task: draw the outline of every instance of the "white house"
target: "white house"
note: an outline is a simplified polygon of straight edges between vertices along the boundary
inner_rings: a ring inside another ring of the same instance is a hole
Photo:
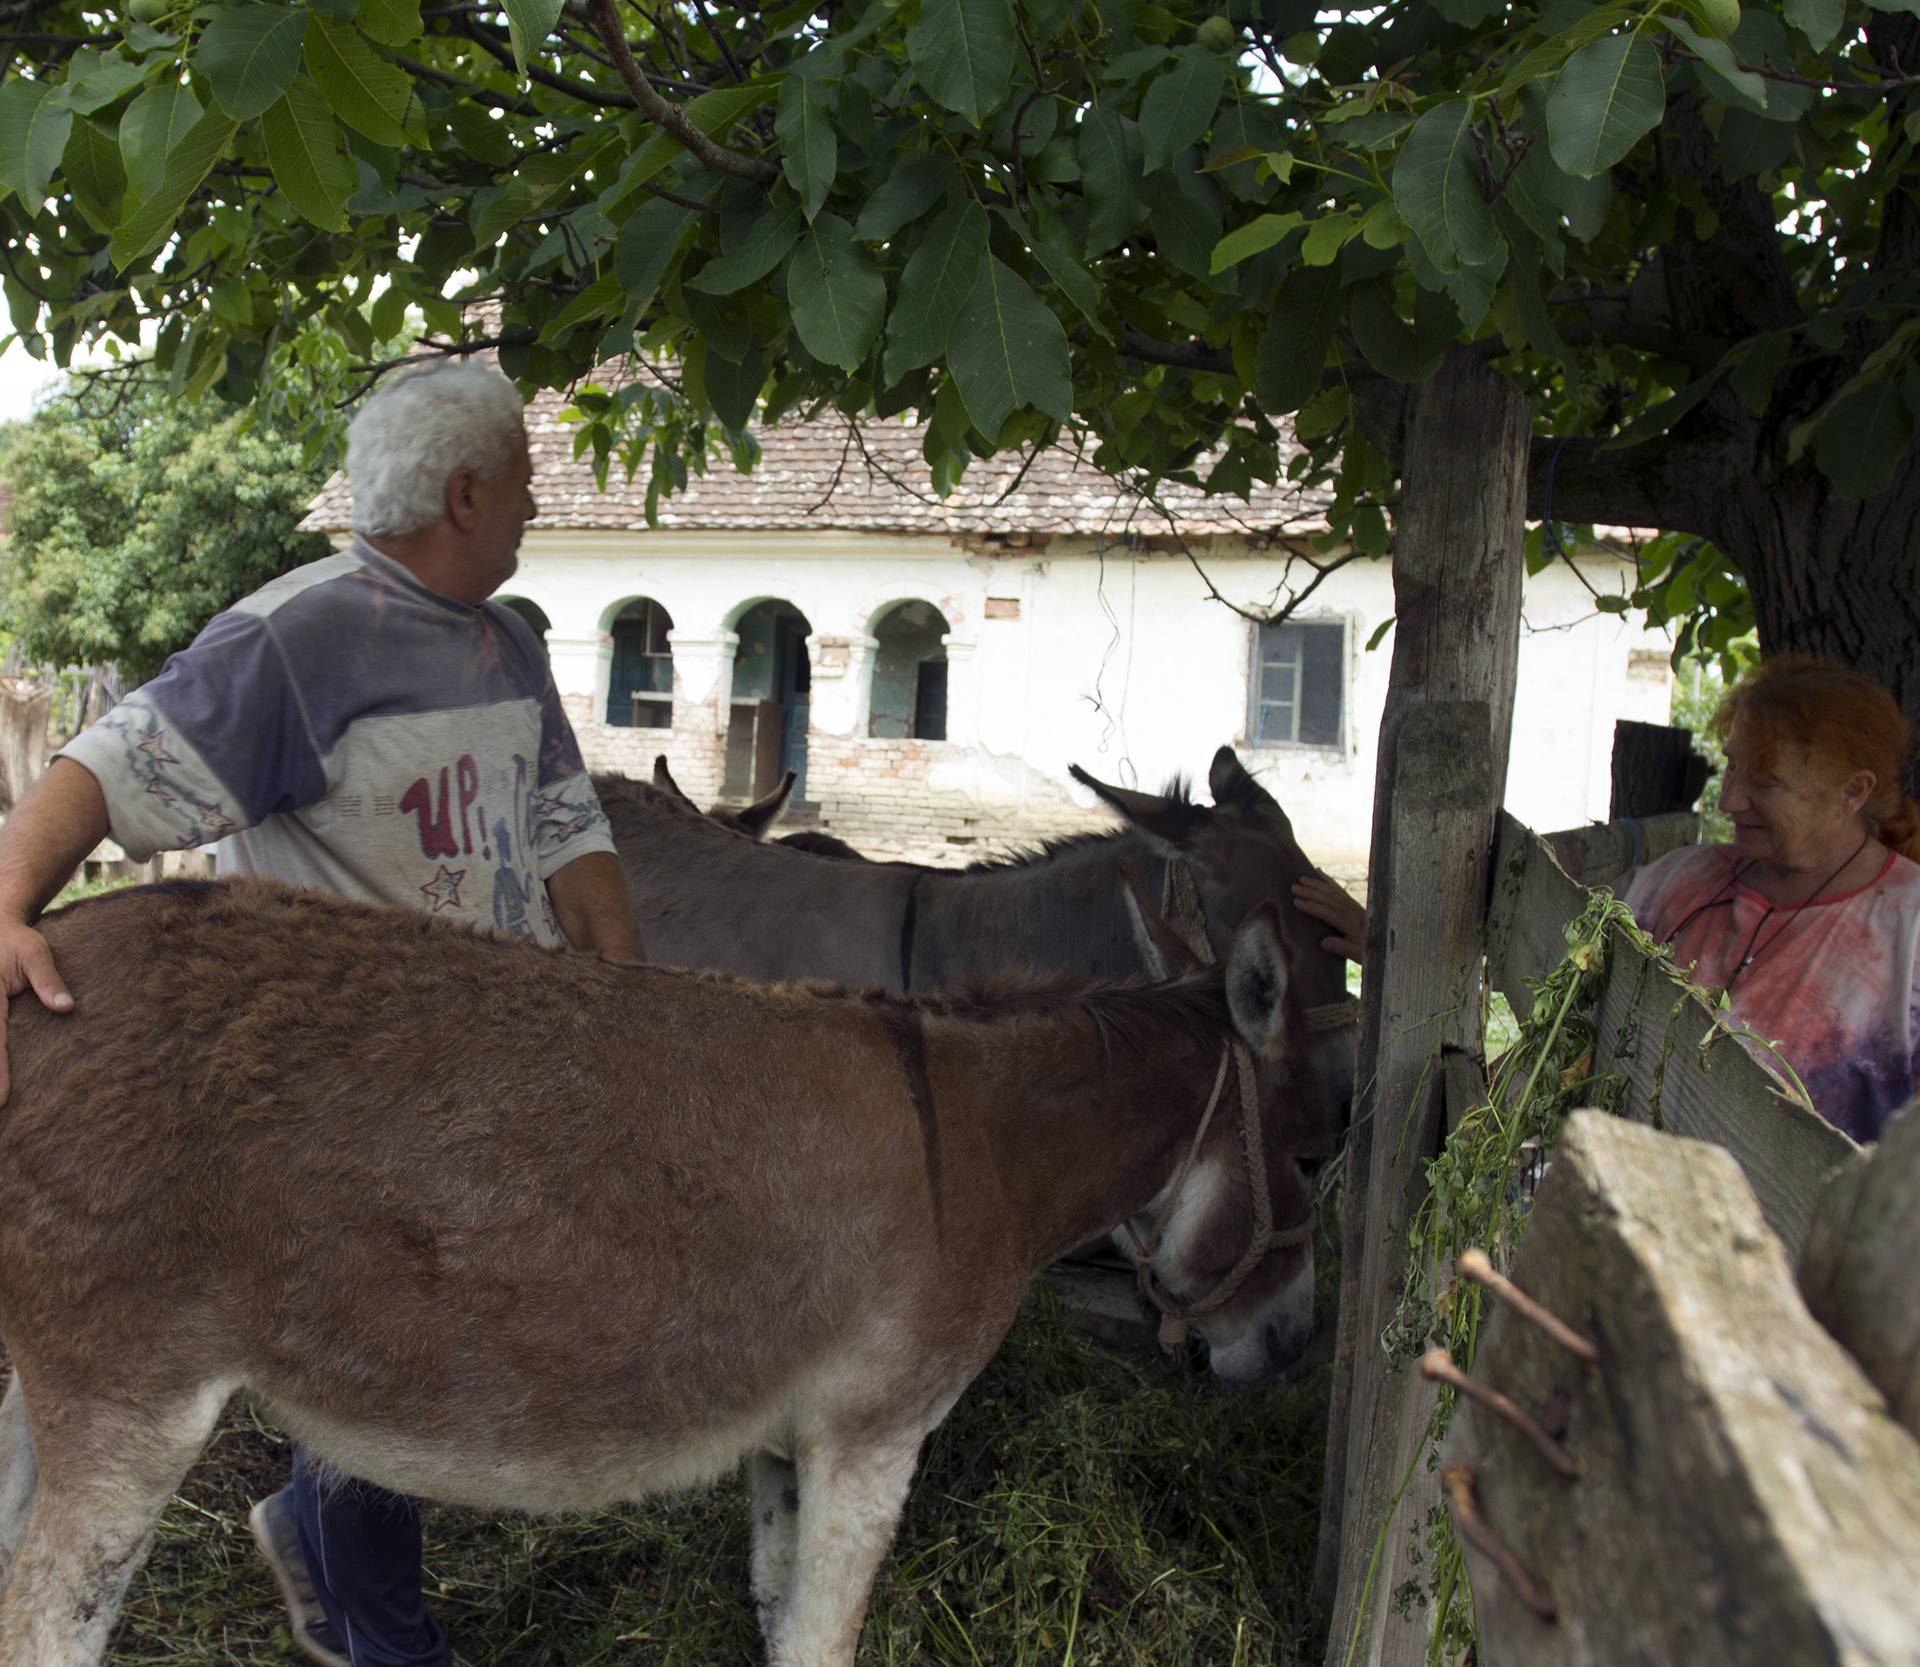
[[[1392,595],[1388,563],[1360,559],[1329,573],[1285,624],[1262,626],[1226,604],[1260,613],[1316,576],[1300,558],[1323,521],[1316,501],[1285,489],[1243,503],[1173,488],[1156,511],[1066,452],[978,461],[954,495],[933,498],[914,427],[829,420],[762,431],[763,461],[743,478],[724,461],[660,507],[658,529],[646,527],[643,488],[627,489],[616,470],[602,495],[547,395],[529,410],[540,515],[527,531],[519,574],[503,593],[545,632],[557,684],[592,766],[645,775],[660,752],[699,801],[755,796],[789,766],[802,772],[801,814],[869,852],[950,863],[1107,820],[1066,772],[1071,762],[1118,783],[1154,788],[1176,771],[1202,778],[1215,747],[1230,741],[1287,808],[1310,855],[1343,878],[1365,874],[1377,736],[1390,664]],[[1606,817],[1614,720],[1667,721],[1671,685],[1664,639],[1595,609],[1583,578],[1560,563],[1527,582],[1508,795],[1514,813],[1543,830]],[[345,539],[347,497],[335,481],[306,523]],[[1622,554],[1586,551],[1578,561],[1596,589],[1619,588]]]

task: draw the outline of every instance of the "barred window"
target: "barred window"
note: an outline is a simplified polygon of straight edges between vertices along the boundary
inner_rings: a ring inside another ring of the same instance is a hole
[[[1346,627],[1343,621],[1303,622],[1290,620],[1277,625],[1261,625],[1256,629],[1251,684],[1250,737],[1254,745],[1297,745],[1336,747],[1343,744],[1346,673]]]

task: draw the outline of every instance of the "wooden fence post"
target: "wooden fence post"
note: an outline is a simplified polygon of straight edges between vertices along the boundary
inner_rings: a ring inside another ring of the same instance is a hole
[[[1488,1305],[1472,1377],[1540,1421],[1578,1470],[1571,1478],[1510,1420],[1479,1404],[1457,1408],[1444,1459],[1470,1476],[1474,1510],[1488,1537],[1466,1541],[1483,1667],[1907,1667],[1920,1658],[1920,1616],[1912,1592],[1920,1557],[1920,1445],[1897,1424],[1869,1377],[1801,1302],[1789,1258],[1730,1153],[1597,1111],[1570,1117],[1533,1206],[1533,1221],[1514,1259],[1514,1284],[1598,1350],[1592,1368],[1509,1306]]]
[[[1433,379],[1412,394],[1394,560],[1396,622],[1392,669],[1379,742],[1359,1093],[1348,1157],[1341,1306],[1317,1588],[1333,1619],[1327,1659],[1334,1664],[1426,1661],[1425,1610],[1410,1623],[1395,1618],[1389,1598],[1406,1577],[1414,1527],[1437,1497],[1435,1479],[1417,1459],[1432,1400],[1413,1366],[1392,1367],[1379,1343],[1397,1308],[1406,1274],[1406,1233],[1425,1186],[1424,1163],[1437,1149],[1448,1097],[1470,1095],[1474,1072],[1460,1069],[1479,1053],[1479,964],[1496,818],[1503,797],[1516,670],[1529,409],[1518,389],[1456,347]]]
[[[1886,1398],[1892,1415],[1920,1438],[1920,1275],[1920,1210],[1920,1100],[1913,1101],[1890,1121],[1876,1146],[1851,1159],[1833,1178],[1816,1207],[1799,1263],[1799,1283],[1810,1310],[1852,1354]]]

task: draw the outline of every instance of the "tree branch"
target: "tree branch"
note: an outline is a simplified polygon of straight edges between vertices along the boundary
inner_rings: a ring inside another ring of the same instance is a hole
[[[1130,327],[1124,332],[1123,349],[1131,357],[1150,363],[1215,374],[1234,375],[1235,371],[1231,353],[1223,349],[1212,349],[1196,343],[1166,343]]]
[[[762,184],[771,183],[781,177],[777,165],[732,150],[715,142],[688,119],[683,109],[661,95],[650,84],[634,58],[613,10],[612,0],[593,0],[592,19],[595,30],[610,52],[635,105],[655,124],[673,136],[691,155],[710,168]]]

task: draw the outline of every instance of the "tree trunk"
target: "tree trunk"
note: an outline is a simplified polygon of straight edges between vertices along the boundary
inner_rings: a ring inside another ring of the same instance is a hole
[[[1370,1081],[1349,1141],[1339,1346],[1322,1523],[1320,1594],[1333,1585],[1331,1658],[1424,1663],[1426,1625],[1396,1619],[1389,1599],[1411,1572],[1407,1553],[1434,1495],[1434,1479],[1416,1459],[1432,1402],[1415,1370],[1389,1367],[1378,1341],[1398,1308],[1407,1271],[1406,1228],[1425,1191],[1425,1161],[1437,1151],[1449,1097],[1463,1097],[1473,1073],[1459,1068],[1478,1055],[1479,967],[1493,837],[1504,786],[1517,655],[1528,408],[1519,390],[1458,348],[1412,402],[1394,566],[1397,623],[1389,692],[1380,732],[1361,1053],[1363,1081]]]

